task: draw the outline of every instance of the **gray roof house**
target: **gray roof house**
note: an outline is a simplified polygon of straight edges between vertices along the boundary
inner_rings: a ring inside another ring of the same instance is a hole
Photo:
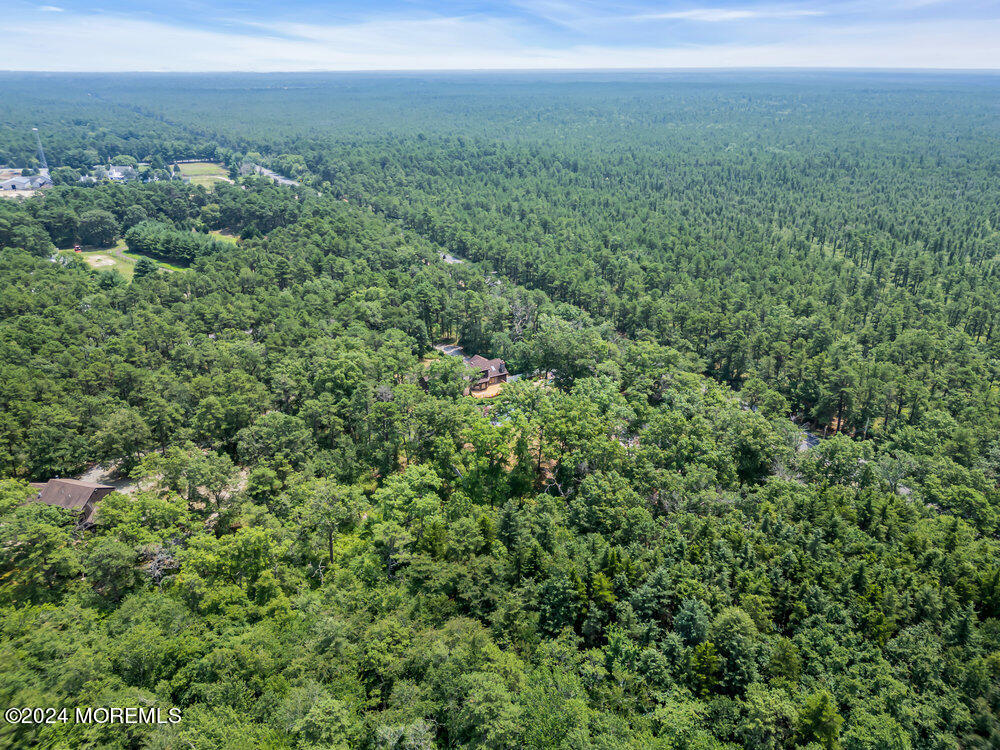
[[[135,167],[122,167],[111,165],[108,169],[108,179],[117,182],[126,182],[129,180],[133,180],[138,179],[139,174],[135,169]]]
[[[27,190],[31,189],[30,186],[29,178],[21,176],[17,176],[0,182],[0,189],[5,190]]]
[[[52,185],[52,181],[48,175],[41,174],[30,176],[16,176],[0,182],[0,190],[8,190],[12,191],[21,190],[32,190],[50,186]]]

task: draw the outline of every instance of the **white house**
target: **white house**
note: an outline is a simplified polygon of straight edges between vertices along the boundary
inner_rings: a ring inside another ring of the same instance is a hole
[[[124,166],[110,165],[107,171],[107,177],[109,180],[123,182],[133,180],[138,178],[138,173],[134,167],[128,166]]]

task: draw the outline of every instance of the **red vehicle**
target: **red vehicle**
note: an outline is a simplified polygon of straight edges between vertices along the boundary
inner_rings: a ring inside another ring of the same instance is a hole
[[[75,252],[81,252],[81,245],[78,244],[73,246],[75,247],[73,248]]]

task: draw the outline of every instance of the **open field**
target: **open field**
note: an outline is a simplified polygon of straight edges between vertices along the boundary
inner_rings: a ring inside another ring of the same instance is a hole
[[[0,197],[11,199],[21,199],[30,197],[42,191],[36,190],[2,190],[0,193]]]
[[[211,162],[194,162],[192,163],[182,163],[178,165],[181,174],[189,179],[192,184],[201,185],[211,190],[218,181],[233,182],[229,179],[227,170],[220,164]]]
[[[239,240],[239,238],[231,233],[221,230],[211,230],[209,233],[214,237],[224,241],[227,241],[236,244]]]
[[[75,252],[72,248],[59,250],[60,254],[65,257],[82,259],[87,265],[96,270],[116,270],[129,280],[133,277],[135,265],[139,258],[144,256],[128,252],[124,240],[119,240],[114,247],[103,249],[85,249],[80,252]],[[179,267],[153,259],[156,264],[168,273],[184,269]]]

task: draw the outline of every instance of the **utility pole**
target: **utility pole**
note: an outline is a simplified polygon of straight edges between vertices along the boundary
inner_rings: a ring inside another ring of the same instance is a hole
[[[41,165],[42,165],[41,172],[47,175],[49,170],[42,145],[40,138],[39,132],[37,127],[33,127],[33,132],[35,133],[39,157]]]

